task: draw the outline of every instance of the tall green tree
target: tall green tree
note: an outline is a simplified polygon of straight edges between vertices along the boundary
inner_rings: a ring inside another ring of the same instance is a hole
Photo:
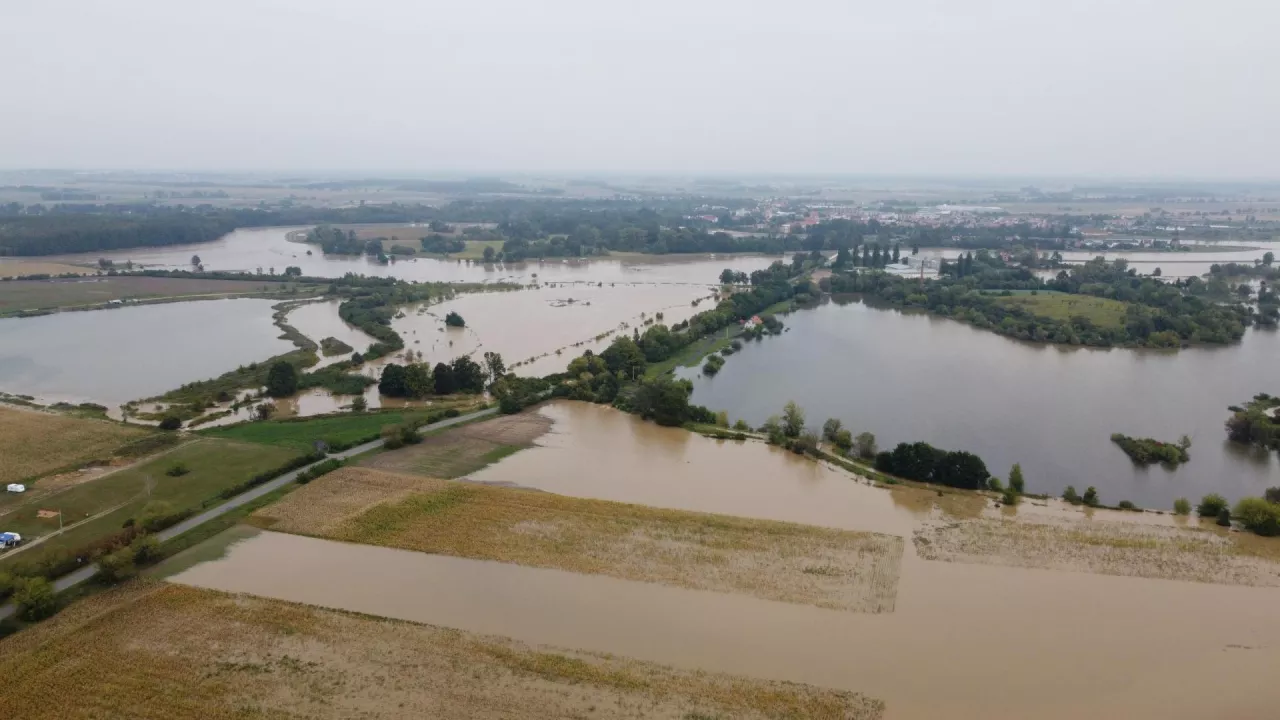
[[[1015,493],[1022,494],[1025,492],[1025,482],[1020,464],[1016,463],[1011,468],[1009,479],[1009,486]]]
[[[784,407],[783,416],[783,429],[786,436],[792,438],[799,437],[803,431],[805,424],[805,412],[798,404],[793,401],[789,401]]]
[[[458,385],[451,366],[444,363],[438,363],[433,370],[434,390],[436,394],[441,395],[453,394],[459,390]]]
[[[283,361],[276,361],[269,370],[266,381],[267,394],[272,397],[288,397],[297,392],[299,379],[297,369],[290,363]]]

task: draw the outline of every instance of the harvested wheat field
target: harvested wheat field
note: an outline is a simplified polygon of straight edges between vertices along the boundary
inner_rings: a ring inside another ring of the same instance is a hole
[[[527,645],[501,638],[181,586],[136,582],[80,603],[52,620],[0,642],[0,673],[4,678],[0,717],[29,720],[122,717],[163,720],[178,718],[530,718],[838,718],[861,720],[881,717],[884,704],[855,693],[712,673],[686,671],[611,656]]]
[[[363,469],[344,469],[321,478],[255,514],[254,523],[278,531],[476,559],[485,559],[699,589],[744,594],[761,598],[856,612],[891,612],[894,608],[904,540],[893,536],[575,498],[534,491],[387,474]]]
[[[519,450],[530,446],[533,441],[551,428],[552,420],[535,411],[500,417],[452,429],[426,437],[418,444],[374,455],[362,461],[360,465],[396,472],[415,473],[438,478],[456,478],[474,472]]]
[[[0,458],[0,483],[12,482],[92,460],[107,459],[117,448],[148,433],[148,431],[102,420],[84,419],[35,410],[19,409],[0,405]]]
[[[1017,518],[982,518],[926,525],[913,534],[918,555],[926,559],[1071,571],[1250,586],[1280,586],[1280,540],[1193,526],[1181,527],[1143,522],[1124,522],[1122,513],[1109,513],[1118,519],[1082,518],[1020,513]]]

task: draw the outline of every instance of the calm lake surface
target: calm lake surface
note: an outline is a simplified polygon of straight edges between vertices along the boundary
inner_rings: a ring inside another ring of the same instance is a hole
[[[261,361],[294,348],[290,342],[278,339],[280,330],[272,324],[272,299],[230,299],[134,306],[108,310],[60,313],[30,318],[0,318],[0,390],[15,394],[28,394],[48,401],[93,402],[113,408],[128,401],[156,395],[191,381],[215,377],[242,364]]]
[[[683,369],[682,376],[696,378],[692,401],[759,425],[793,399],[806,409],[809,427],[819,429],[826,418],[837,417],[854,432],[871,431],[885,450],[900,442],[923,440],[940,447],[978,453],[993,473],[1005,479],[1012,463],[1021,462],[1030,491],[1059,494],[1068,483],[1081,491],[1093,484],[1109,505],[1127,498],[1142,506],[1169,509],[1174,499],[1219,492],[1233,499],[1280,484],[1280,464],[1273,453],[1258,453],[1227,442],[1223,426],[1229,405],[1242,403],[1261,391],[1278,395],[1276,362],[1280,355],[1280,333],[1250,330],[1239,345],[1168,352],[1076,349],[1021,343],[947,319],[873,308],[859,302],[830,302],[786,316],[786,334],[747,344],[714,378],[699,377],[698,369]],[[1108,438],[1114,432],[1175,442],[1183,433],[1192,437],[1191,461],[1170,472],[1158,465],[1139,469]]]

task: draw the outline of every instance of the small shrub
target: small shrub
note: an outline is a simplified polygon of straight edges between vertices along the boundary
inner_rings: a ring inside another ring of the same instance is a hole
[[[1009,479],[1009,487],[1017,493],[1021,494],[1025,492],[1025,482],[1020,464],[1016,463],[1011,468]]]
[[[739,419],[733,424],[733,429],[741,433],[745,432],[749,432],[751,428],[745,420]]]
[[[1134,503],[1128,500],[1123,500],[1119,502],[1118,506],[1120,509],[1133,511],[1140,510]]]
[[[1230,527],[1232,519],[1230,509],[1224,506],[1219,511],[1217,515],[1217,524],[1224,527]]]
[[[1084,504],[1091,507],[1097,507],[1100,503],[1097,491],[1095,487],[1091,486],[1086,489],[1086,490],[1081,499]]]
[[[445,410],[443,414],[444,418],[453,418],[457,417],[462,413],[456,408],[450,408]]]
[[[1226,509],[1228,504],[1226,500],[1221,494],[1211,493],[1202,497],[1201,501],[1197,507],[1197,512],[1200,517],[1215,517],[1219,516],[1222,510]]]
[[[1237,502],[1232,513],[1233,517],[1237,520],[1247,529],[1259,535],[1268,536],[1280,535],[1280,505],[1268,502],[1264,498],[1254,497],[1246,497]]]
[[[178,462],[166,469],[165,474],[172,477],[179,477],[187,474],[191,471],[184,463]]]
[[[998,477],[992,476],[988,481],[988,487],[992,492],[1003,493],[1004,491],[1003,483]]]
[[[1020,501],[1020,494],[1013,490],[1013,488],[1006,488],[1002,494],[1002,502],[1007,505],[1016,506]]]
[[[1175,514],[1185,516],[1190,514],[1192,507],[1188,499],[1183,497],[1175,499],[1174,506],[1174,510]]]
[[[158,425],[159,429],[167,431],[172,431],[180,429],[182,425],[181,419],[175,416],[169,415],[163,418]]]

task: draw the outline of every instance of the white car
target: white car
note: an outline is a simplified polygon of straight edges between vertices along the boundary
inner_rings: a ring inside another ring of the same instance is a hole
[[[13,493],[22,493],[26,491],[25,485],[19,484],[13,483],[15,484],[8,484],[7,491]]]

